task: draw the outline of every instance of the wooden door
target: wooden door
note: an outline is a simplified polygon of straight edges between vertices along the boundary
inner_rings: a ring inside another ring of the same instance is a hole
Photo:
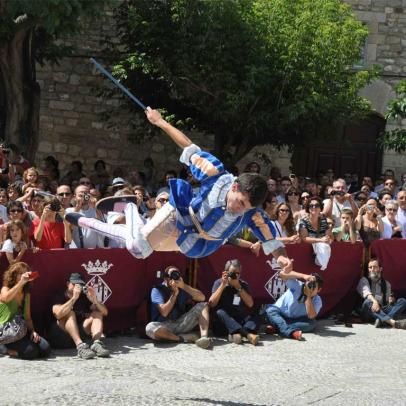
[[[328,169],[332,169],[337,177],[341,177],[346,173],[357,173],[359,177],[368,176],[375,178],[381,174],[382,164],[382,151],[377,146],[377,138],[384,129],[386,122],[381,116],[375,114],[357,125],[347,126],[336,131],[336,135],[327,139],[317,139],[313,142],[309,141],[307,146],[302,147],[295,150],[292,157],[292,163],[295,173],[299,175],[314,177],[321,172],[325,173]]]

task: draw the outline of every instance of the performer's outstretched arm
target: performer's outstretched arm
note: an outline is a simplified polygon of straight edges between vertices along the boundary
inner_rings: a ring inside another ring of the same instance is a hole
[[[150,107],[147,107],[146,114],[149,121],[154,125],[162,129],[177,145],[183,149],[191,145],[192,142],[186,135],[163,119],[159,111],[151,109]]]

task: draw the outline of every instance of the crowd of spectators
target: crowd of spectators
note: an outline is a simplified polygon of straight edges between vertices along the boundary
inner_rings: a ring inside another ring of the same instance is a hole
[[[194,192],[200,187],[186,167],[167,170],[162,179],[157,179],[157,172],[152,158],[146,158],[141,170],[132,169],[127,174],[119,168],[109,173],[108,165],[102,160],[95,161],[93,172],[86,174],[80,161],[73,161],[67,173],[61,175],[57,159],[50,155],[34,167],[22,156],[16,145],[3,146],[0,151],[0,246],[11,267],[7,271],[0,301],[0,306],[11,296],[18,306],[29,303],[29,295],[25,294],[24,287],[29,280],[28,267],[22,266],[25,252],[61,248],[71,249],[80,248],[116,247],[121,245],[90,230],[73,226],[65,221],[65,213],[76,212],[90,218],[98,218],[111,224],[126,223],[123,213],[110,213],[107,217],[96,209],[97,200],[111,196],[133,195],[139,211],[146,221],[169,200],[169,180],[180,176],[192,185]],[[390,169],[375,181],[369,176],[360,179],[354,174],[335,175],[331,168],[320,174],[315,179],[291,174],[283,177],[279,168],[273,167],[267,180],[268,192],[262,208],[272,221],[277,238],[286,244],[312,243],[316,263],[322,271],[328,269],[332,241],[351,243],[362,242],[367,249],[375,239],[406,238],[406,173],[398,181]],[[254,344],[258,342],[258,320],[243,313],[241,306],[252,307],[252,300],[248,287],[239,277],[242,268],[236,260],[227,264],[222,277],[214,283],[212,296],[207,303],[201,293],[182,281],[177,282],[171,277],[176,268],[167,268],[164,284],[153,291],[152,301],[155,305],[155,319],[147,327],[147,335],[153,339],[167,339],[175,341],[193,341],[203,348],[207,348],[208,309],[213,306],[216,318],[230,336],[231,341],[239,344],[244,337]],[[98,302],[91,290],[85,294],[88,300],[87,317],[81,318],[82,328],[95,340],[90,348],[81,341],[73,308],[80,296],[78,285],[82,285],[81,275],[73,275],[67,283],[67,289],[54,301],[53,312],[59,326],[69,335],[83,358],[109,355],[101,342],[103,317],[107,315],[107,308]],[[266,310],[271,332],[278,331],[284,336],[291,336],[295,317],[305,317],[307,305],[289,315],[281,310],[303,293],[313,303],[310,320],[314,320],[321,306],[317,295],[322,286],[321,276],[315,289],[302,288],[309,281],[302,274],[302,282],[288,282],[290,296]],[[16,350],[28,358],[47,355],[49,351],[48,344],[32,328],[32,341],[38,345],[30,347],[25,344]],[[258,256],[261,243],[256,241],[249,229],[245,229],[229,242],[249,249]],[[201,303],[187,313],[180,311],[189,298]],[[250,162],[243,171],[260,173],[261,167],[257,162]],[[195,339],[188,334],[195,325],[200,325],[201,337]],[[359,293],[368,299],[369,291],[364,282]],[[308,320],[302,331],[311,331],[314,323]],[[365,313],[375,303],[371,300],[363,306]],[[393,320],[382,316],[379,320],[391,324]],[[168,316],[174,309],[177,313],[167,323]],[[179,307],[173,308],[172,302],[180,302]],[[230,268],[237,278],[230,277]],[[230,169],[236,175],[237,168]],[[301,339],[301,334],[292,338]],[[12,276],[15,271],[20,277]]]

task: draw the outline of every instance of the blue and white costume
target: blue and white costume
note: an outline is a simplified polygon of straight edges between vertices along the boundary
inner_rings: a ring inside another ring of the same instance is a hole
[[[180,179],[170,179],[170,200],[154,216],[148,223],[144,225],[134,204],[128,204],[125,210],[126,218],[126,227],[118,227],[114,225],[109,225],[93,219],[79,219],[79,226],[91,228],[111,238],[126,242],[127,249],[138,258],[145,258],[155,250],[160,251],[179,250],[188,257],[197,258],[208,256],[215,251],[231,237],[245,227],[249,227],[262,244],[263,249],[266,256],[284,244],[274,239],[275,230],[270,220],[263,210],[257,208],[253,208],[241,214],[232,213],[226,209],[226,196],[236,178],[225,170],[223,165],[216,157],[192,144],[184,149],[180,158],[181,162],[189,166],[193,177],[200,182],[201,186],[198,194],[194,195],[190,184]]]

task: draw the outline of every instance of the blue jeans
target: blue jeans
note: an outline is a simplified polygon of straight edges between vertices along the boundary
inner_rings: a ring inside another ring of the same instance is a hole
[[[289,338],[294,331],[310,332],[315,329],[316,321],[305,316],[297,318],[288,318],[284,316],[279,308],[273,305],[269,305],[265,310],[267,318],[270,324],[276,328],[281,336]]]
[[[45,358],[49,356],[51,352],[51,349],[49,344],[45,339],[41,337],[40,342],[36,343],[31,340],[28,334],[20,340],[6,345],[6,348],[16,350],[18,353],[18,357],[27,360],[32,360],[38,358]]]
[[[248,332],[257,333],[260,323],[259,316],[248,316],[241,320],[237,320],[231,316],[223,309],[217,309],[216,314],[218,318],[225,326],[229,334],[232,334],[238,332],[244,331]]]
[[[369,299],[365,299],[362,305],[361,314],[362,318],[366,321],[372,321],[378,319],[383,322],[389,321],[390,319],[394,319],[406,310],[406,298],[400,298],[396,300],[395,305],[389,305],[381,306],[379,312],[373,312],[371,309],[373,302]]]

